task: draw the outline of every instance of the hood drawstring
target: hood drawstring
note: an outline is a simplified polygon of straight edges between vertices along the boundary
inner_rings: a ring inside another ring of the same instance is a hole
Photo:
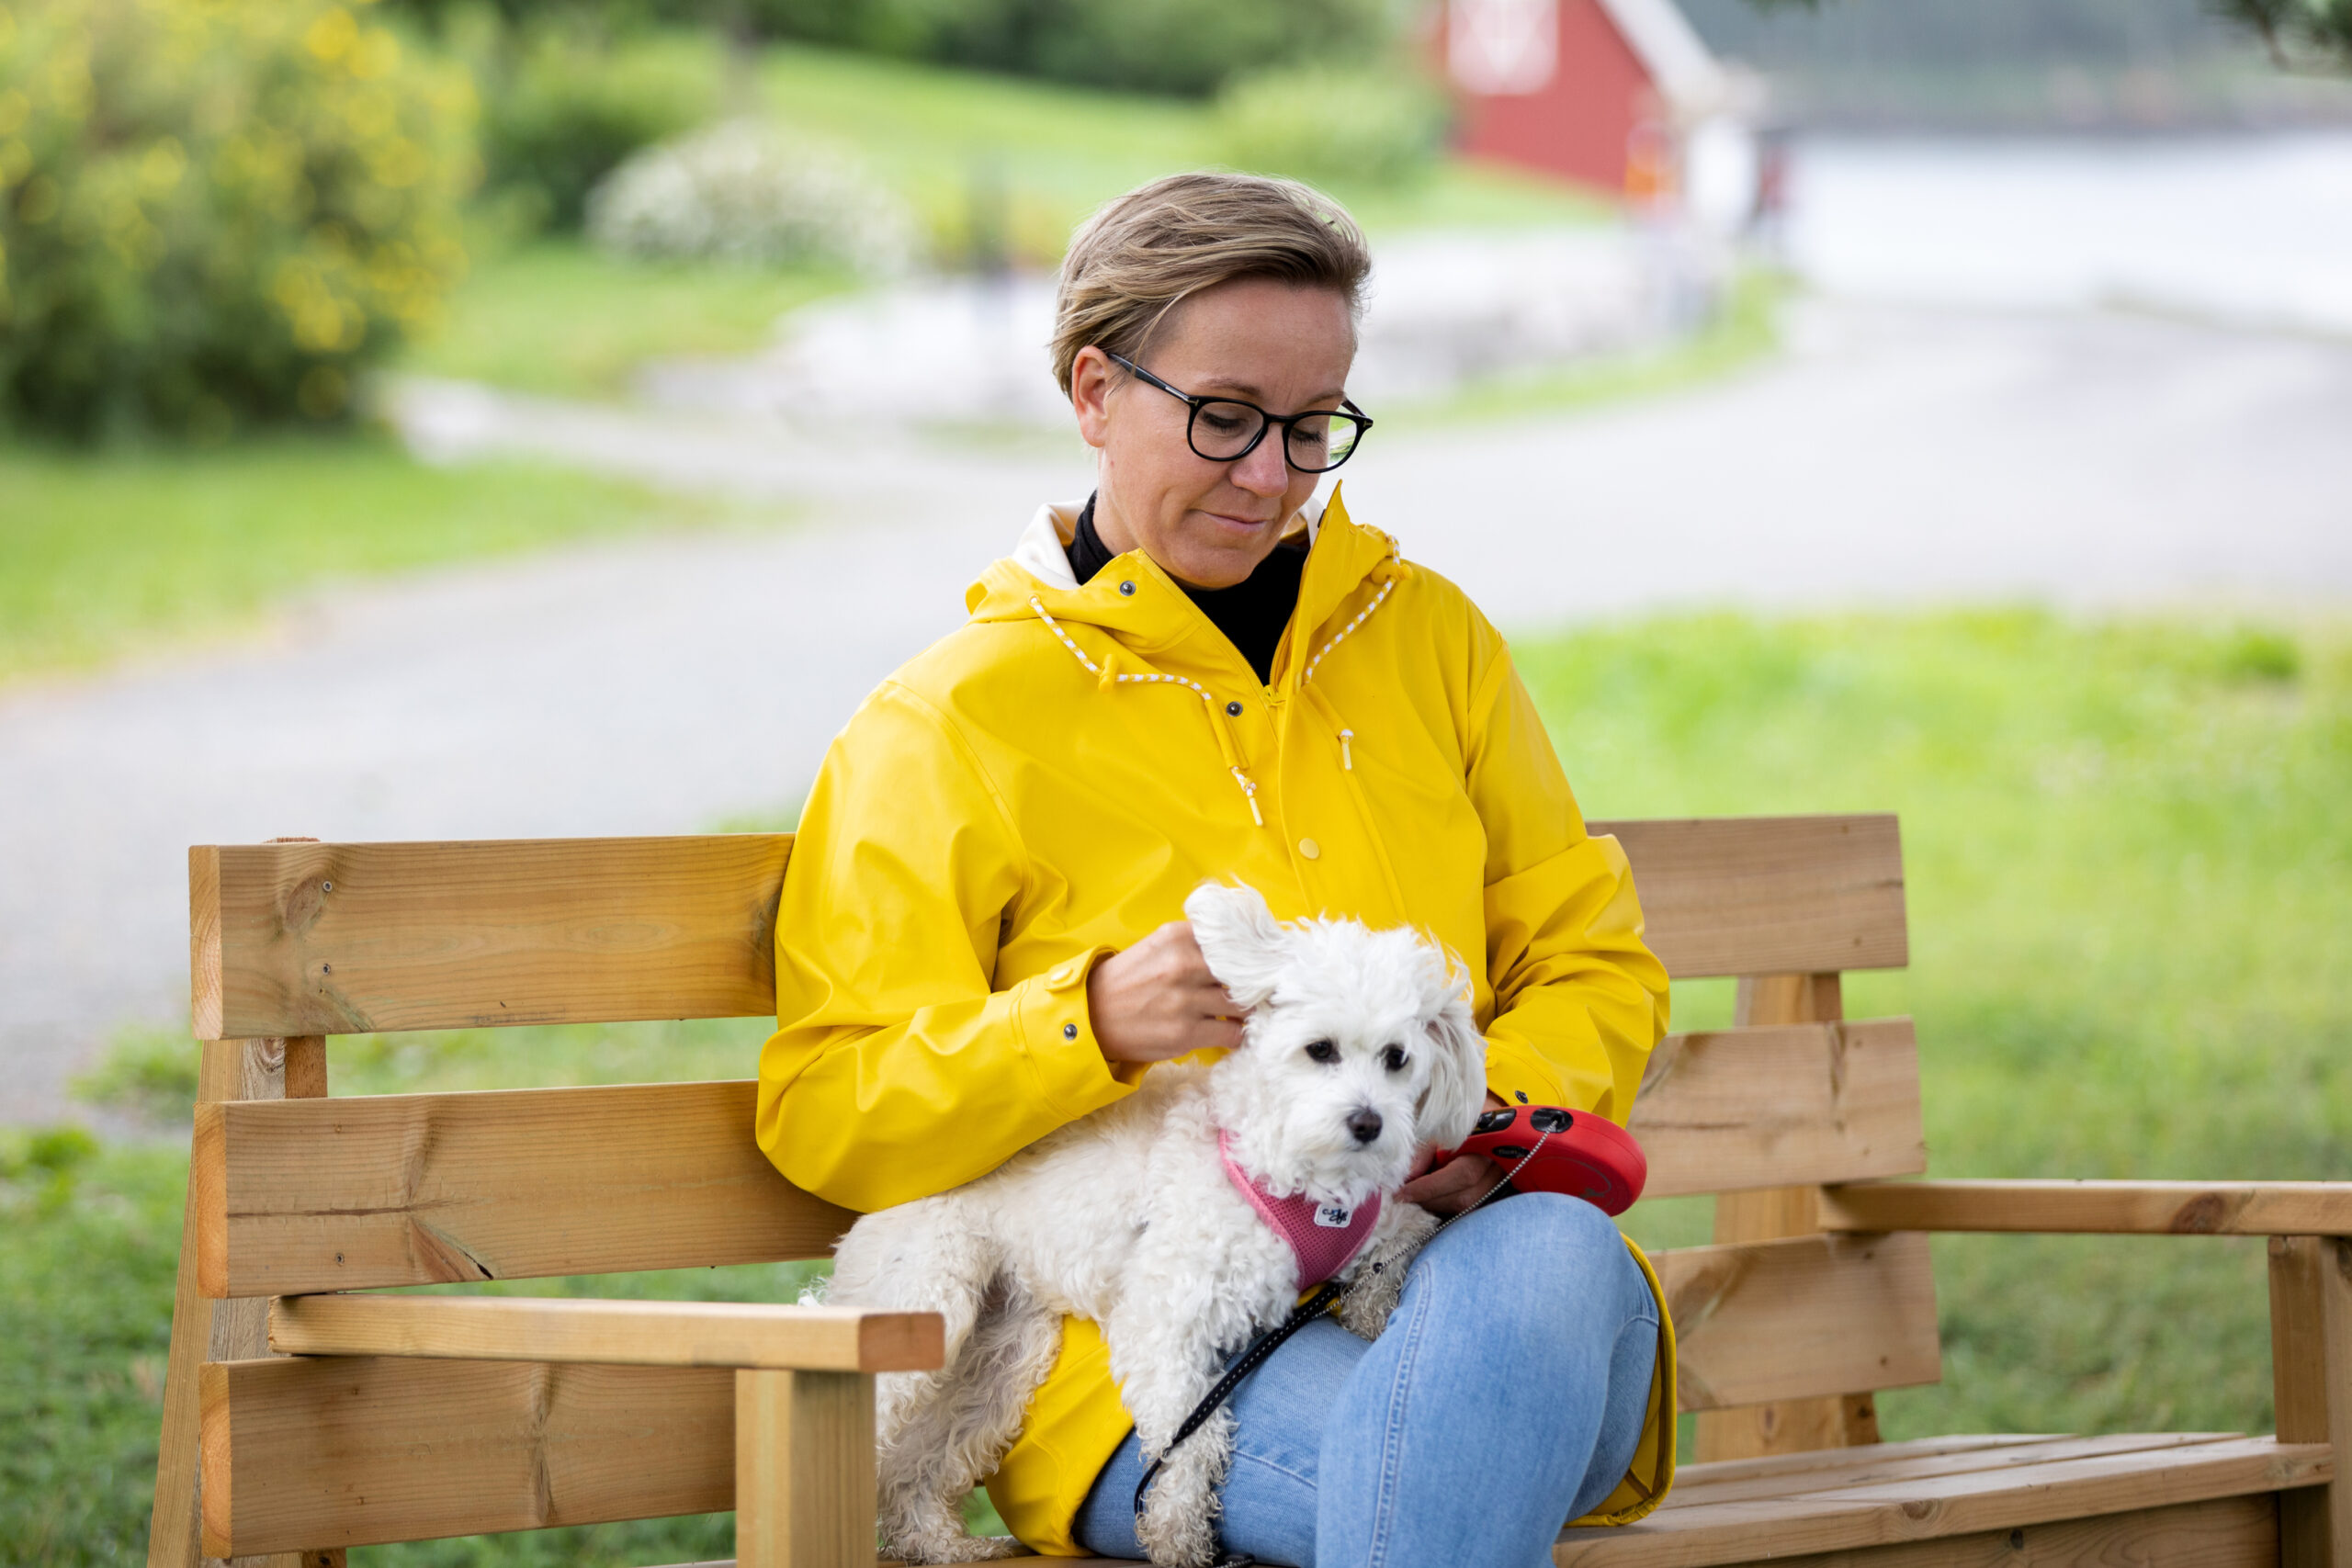
[[[1240,764],[1238,750],[1214,695],[1202,684],[1182,676],[1159,671],[1132,672],[1107,671],[1082,650],[1044,606],[1038,596],[1031,595],[1029,604],[1073,657],[1102,683],[1174,683],[1189,688],[1202,700],[1222,758],[1245,797],[1255,824],[1264,826],[1264,818],[1255,797],[1258,786],[1250,779]]]
[[[1396,585],[1396,578],[1392,575],[1384,581],[1376,595],[1361,612],[1322,646],[1309,660],[1301,677],[1302,688],[1312,680],[1317,667],[1348,636],[1359,627],[1386,599]],[[1354,737],[1352,729],[1342,726],[1338,730],[1341,749],[1343,771],[1352,771],[1351,742]]]
[[[1225,715],[1213,694],[1203,684],[1185,677],[1156,671],[1131,672],[1107,669],[1089,656],[1045,607],[1040,598],[1033,594],[1026,602],[1078,662],[1103,686],[1120,683],[1176,683],[1192,690],[1202,701],[1223,760],[1243,795],[1255,824],[1264,826],[1264,818],[1256,798],[1258,787],[1243,768]],[[1389,574],[1369,604],[1319,648],[1308,661],[1300,678],[1302,689],[1312,680],[1318,665],[1350,635],[1357,629],[1385,602],[1396,584],[1396,570],[1402,566],[1391,553]],[[1352,729],[1339,727],[1343,771],[1352,771]]]
[[[1393,591],[1396,580],[1392,577],[1383,582],[1379,591],[1370,604],[1318,649],[1309,661],[1302,676],[1302,684],[1312,680],[1317,667],[1335,649],[1338,644],[1360,626],[1381,604]]]

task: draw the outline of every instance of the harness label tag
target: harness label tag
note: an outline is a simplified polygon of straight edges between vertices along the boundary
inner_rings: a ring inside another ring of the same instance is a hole
[[[1317,1206],[1314,1214],[1314,1223],[1318,1228],[1336,1229],[1347,1229],[1352,1222],[1353,1210],[1338,1205],[1326,1203]]]

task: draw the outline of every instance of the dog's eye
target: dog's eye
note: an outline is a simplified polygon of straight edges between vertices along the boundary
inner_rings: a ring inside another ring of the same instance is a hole
[[[1318,1040],[1306,1046],[1306,1054],[1311,1060],[1323,1064],[1335,1063],[1339,1057],[1339,1049],[1330,1040]]]
[[[1387,1071],[1394,1073],[1403,1070],[1408,1059],[1407,1053],[1401,1046],[1391,1045],[1383,1054],[1383,1060]]]

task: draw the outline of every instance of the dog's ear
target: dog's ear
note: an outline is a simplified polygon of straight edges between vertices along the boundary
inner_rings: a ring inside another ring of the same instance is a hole
[[[1453,989],[1443,1008],[1427,1028],[1434,1055],[1430,1080],[1415,1129],[1419,1137],[1444,1148],[1456,1147],[1470,1136],[1485,1106],[1486,1082],[1484,1069],[1485,1043],[1477,1029],[1466,995],[1466,979],[1456,966],[1450,964],[1448,978]]]
[[[1273,992],[1284,958],[1283,935],[1263,897],[1252,887],[1207,882],[1196,888],[1185,902],[1184,910],[1208,967],[1238,1005],[1247,1011],[1264,1004]]]

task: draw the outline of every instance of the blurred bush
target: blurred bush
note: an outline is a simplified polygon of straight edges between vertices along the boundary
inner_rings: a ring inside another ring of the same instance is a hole
[[[1238,72],[1286,62],[1363,61],[1382,51],[1396,36],[1401,6],[1390,0],[669,0],[670,4],[716,16],[738,15],[756,31],[908,57],[1091,85],[1191,95],[1208,95]]]
[[[606,37],[606,30],[574,20],[502,29],[489,48],[468,49],[483,88],[482,150],[489,185],[524,228],[579,229],[590,190],[630,154],[709,121],[720,111],[723,72],[713,40],[667,36]]]
[[[99,1152],[96,1140],[85,1130],[69,1123],[44,1128],[0,1131],[0,1213],[27,1201],[50,1210],[72,1199],[77,1170]]]
[[[916,223],[906,205],[871,177],[847,151],[760,120],[740,118],[639,153],[613,172],[589,199],[588,231],[594,243],[616,253],[643,257],[686,258],[763,264],[839,263],[865,272],[901,271],[914,257]]]
[[[322,0],[17,0],[0,9],[0,423],[82,437],[143,428],[219,437],[242,422],[339,416],[348,405],[354,372],[435,319],[464,266],[458,210],[475,176],[472,89],[462,71],[425,59],[367,11]]]
[[[1442,147],[1449,119],[1449,101],[1434,83],[1406,67],[1308,65],[1258,71],[1236,78],[1219,94],[1216,107],[1216,132],[1222,158],[1236,167],[1329,184],[1393,186],[1406,182],[1432,165]]]

